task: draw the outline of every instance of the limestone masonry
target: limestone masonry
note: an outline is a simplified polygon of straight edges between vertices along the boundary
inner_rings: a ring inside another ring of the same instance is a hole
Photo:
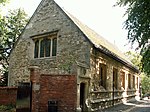
[[[39,71],[38,76],[40,81],[37,90],[39,90],[39,102],[44,101],[43,94],[47,95],[46,99],[58,99],[58,111],[67,112],[67,108],[70,109],[69,112],[73,111],[82,112],[88,112],[95,111],[120,103],[121,101],[125,101],[131,98],[139,95],[139,75],[138,70],[117,48],[100,36],[77,19],[66,11],[62,10],[53,0],[43,0],[40,4],[33,15],[16,43],[15,47],[12,51],[10,56],[9,77],[9,86],[17,86],[21,82],[30,82],[31,76],[33,75],[30,68],[38,67]],[[41,110],[37,110],[35,111],[45,112],[47,107],[47,102],[43,103],[39,103],[38,106]],[[74,100],[69,100],[72,105],[66,103],[59,102],[60,96],[65,99],[71,99],[71,94]],[[73,79],[69,81],[69,75],[72,75]],[[59,88],[54,90],[55,92],[51,92],[54,87]],[[64,96],[67,91],[68,98]],[[47,93],[51,93],[48,96]],[[57,83],[60,84],[58,87]],[[38,77],[36,75],[34,78]],[[62,86],[64,90],[61,89]],[[37,93],[35,91],[35,96]]]

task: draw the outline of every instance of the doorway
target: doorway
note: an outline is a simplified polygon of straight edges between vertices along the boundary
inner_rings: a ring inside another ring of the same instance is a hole
[[[86,110],[86,108],[85,99],[86,101],[85,96],[85,86],[86,88],[85,83],[81,83],[80,86],[80,102],[81,112],[85,112]]]
[[[32,98],[32,83],[30,82],[31,83],[26,82],[28,83],[19,83],[17,94],[16,110],[16,112],[31,112],[31,108],[33,108],[31,106],[32,102],[31,104]]]

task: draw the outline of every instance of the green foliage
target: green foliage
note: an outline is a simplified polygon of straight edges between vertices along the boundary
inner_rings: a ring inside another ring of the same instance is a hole
[[[4,69],[3,74],[2,76],[1,74],[0,85],[1,86],[7,86],[8,78],[8,69]]]
[[[133,4],[135,0],[118,0],[117,5],[121,6],[125,6],[130,4],[131,6]]]
[[[142,65],[143,69],[144,72],[148,74],[146,75],[150,77],[150,46],[147,47],[149,48],[145,48],[147,49],[142,52],[143,57],[141,61],[142,61]]]
[[[0,4],[5,5],[5,3],[9,2],[9,0],[0,0]]]
[[[23,11],[25,10],[17,9],[18,10],[9,11],[9,14],[6,16],[1,17],[0,15],[0,63],[3,67],[5,70],[4,75],[1,77],[4,79],[1,79],[6,81],[2,81],[0,82],[5,82],[4,85],[6,85],[7,78],[6,78],[8,74],[9,58],[10,53],[14,46],[19,36],[23,30],[28,20],[27,18],[27,14]]]
[[[133,52],[129,51],[125,53],[125,54],[136,67],[138,67],[139,70],[142,70],[142,65],[141,61],[142,57],[139,53],[135,53]]]
[[[142,92],[143,94],[150,93],[150,77],[146,76],[147,75],[142,74],[141,78],[142,78],[141,82],[142,86]]]
[[[141,70],[142,70],[142,66],[141,59],[143,59],[141,55],[140,54],[129,51],[125,53],[126,57],[127,55],[128,57],[135,66],[136,66]],[[150,77],[148,77],[143,71],[140,75],[141,79],[142,91],[143,94],[150,93]]]
[[[128,16],[127,20],[125,22],[125,29],[129,30],[128,31],[128,38],[132,45],[135,43],[138,43],[138,47],[137,49],[141,48],[141,53],[143,57],[142,61],[143,65],[142,67],[143,67],[144,72],[146,72],[150,77],[150,70],[148,69],[150,66],[150,61],[149,57],[150,53],[149,47],[150,49],[150,0],[119,0],[119,2],[117,4],[120,6],[126,6],[128,7],[126,13]]]
[[[15,112],[14,108],[15,110],[15,106],[11,105],[6,105],[8,106],[2,105],[0,105],[0,111],[3,112]]]
[[[1,105],[0,108],[0,110],[9,110],[13,108],[15,107],[11,105],[4,106],[6,105]]]

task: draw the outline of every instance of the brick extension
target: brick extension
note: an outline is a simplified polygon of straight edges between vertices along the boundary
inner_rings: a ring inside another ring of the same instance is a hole
[[[31,72],[31,80],[33,85],[32,92],[32,111],[35,112],[47,112],[48,110],[48,101],[51,100],[57,100],[58,102],[58,112],[75,112],[76,108],[77,93],[76,93],[77,88],[76,84],[77,84],[76,80],[76,76],[74,75],[52,75],[46,74],[40,75],[38,68],[33,69],[32,67]]]

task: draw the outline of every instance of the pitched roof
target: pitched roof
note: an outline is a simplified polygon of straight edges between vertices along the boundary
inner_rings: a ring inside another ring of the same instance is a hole
[[[139,70],[133,65],[131,61],[127,58],[126,57],[117,47],[118,46],[116,46],[109,42],[104,38],[97,33],[86,25],[81,22],[75,17],[68,12],[66,10],[62,9],[66,14],[74,23],[82,32],[89,40],[95,47],[105,53],[105,54],[110,56],[118,61],[120,61],[120,62],[134,70],[134,71],[139,72]]]
[[[101,36],[87,26],[81,22],[76,18],[68,12],[61,8],[55,1],[56,0],[51,0],[55,2],[55,3],[61,11],[62,10],[68,17],[79,29],[87,38],[95,47],[96,48],[107,55],[122,63],[132,69],[137,72],[139,72],[139,70],[133,65],[117,47],[109,42]],[[24,31],[30,22],[32,18],[36,13],[37,9],[41,6],[44,1],[45,0],[42,0],[32,16],[26,26],[21,34],[18,39],[16,43],[17,43]],[[14,48],[16,45],[15,43],[15,45]]]

